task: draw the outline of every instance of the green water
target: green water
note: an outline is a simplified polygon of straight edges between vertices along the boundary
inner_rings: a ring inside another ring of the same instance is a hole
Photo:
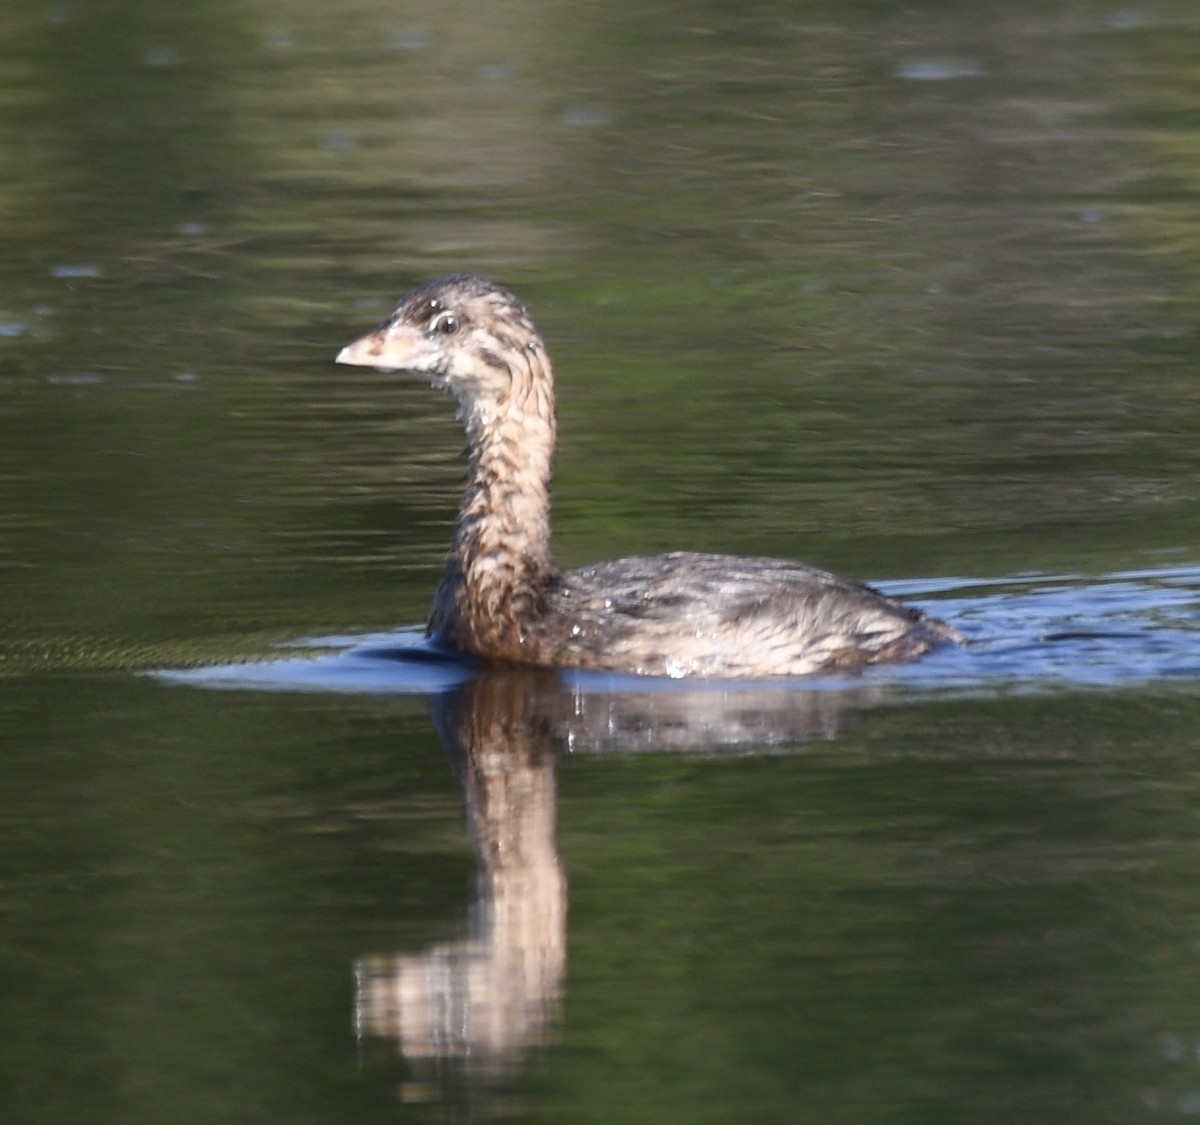
[[[14,1121],[467,1120],[1140,1121],[1193,1115],[1200,1105],[1195,730],[1200,384],[1196,377],[1200,21],[1190,6],[872,4],[617,4],[125,3],[0,4],[0,800],[1,1115]],[[556,550],[564,563],[679,547],[799,557],[863,579],[924,581],[982,647],[849,693],[805,696],[804,732],[753,702],[602,703],[577,745],[570,688],[518,700],[548,722],[518,725],[492,700],[455,763],[420,691],[211,689],[139,674],[163,666],[233,665],[306,637],[382,632],[424,618],[449,536],[462,464],[451,404],[414,383],[334,368],[331,358],[413,284],[464,268],[496,276],[531,305],[557,366],[561,435],[555,494]],[[545,973],[504,1050],[484,1051],[480,1030],[434,1050],[364,1017],[364,973],[501,963],[499,908],[526,879],[544,909]],[[511,740],[518,769],[469,784],[471,765]],[[529,821],[485,817],[506,786],[530,789]],[[1102,620],[1108,647],[1042,647],[1044,639]],[[481,840],[527,848],[527,868],[492,872]],[[1020,575],[1054,603],[1052,628],[1005,585]]]

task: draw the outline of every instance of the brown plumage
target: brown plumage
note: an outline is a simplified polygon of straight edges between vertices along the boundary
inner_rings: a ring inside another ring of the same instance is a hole
[[[338,363],[414,372],[455,396],[468,441],[467,482],[450,554],[434,603],[427,632],[442,647],[490,660],[548,667],[577,667],[660,676],[733,677],[789,676],[915,658],[940,642],[962,640],[953,628],[861,585],[796,562],[684,552],[611,561],[563,572],[553,562],[549,543],[550,482],[555,436],[554,381],[545,346],[525,306],[510,292],[476,275],[459,275],[426,285],[404,297],[386,323],[341,350]]]

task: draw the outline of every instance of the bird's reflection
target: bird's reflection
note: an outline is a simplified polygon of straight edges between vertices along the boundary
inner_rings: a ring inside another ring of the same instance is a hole
[[[462,942],[436,946],[420,955],[365,959],[358,967],[358,1026],[366,1033],[393,1038],[407,1059],[463,1060],[474,1076],[499,1076],[509,1069],[525,1048],[541,1040],[557,1006],[565,962],[567,893],[556,841],[556,741],[544,707],[546,696],[558,690],[550,678],[514,670],[467,682],[434,700],[434,717],[440,736],[459,770],[476,869],[476,887],[469,936]]]
[[[559,1005],[566,960],[567,884],[556,843],[556,767],[564,750],[757,751],[835,734],[848,712],[879,693],[862,685],[843,691],[809,691],[780,687],[650,689],[590,691],[553,673],[510,669],[488,672],[434,698],[433,713],[437,729],[458,770],[476,865],[476,888],[468,936],[463,941],[435,946],[421,954],[365,957],[357,967],[357,1020],[360,1034],[389,1038],[409,1062],[460,1063],[469,1078],[497,1078],[509,1073],[528,1048],[545,1040]]]

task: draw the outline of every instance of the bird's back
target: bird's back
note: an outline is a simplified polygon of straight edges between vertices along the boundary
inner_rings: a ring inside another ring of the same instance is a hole
[[[896,603],[871,588],[798,563],[777,559],[678,552],[662,556],[625,558],[564,572],[546,592],[541,612],[525,633],[537,663],[666,676],[789,676],[916,657],[942,641],[961,639],[954,630],[914,609]]]

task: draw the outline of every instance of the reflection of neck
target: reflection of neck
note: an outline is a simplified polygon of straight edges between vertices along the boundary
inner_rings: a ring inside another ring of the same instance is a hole
[[[553,1009],[565,965],[566,883],[556,845],[556,755],[538,729],[546,720],[526,714],[523,700],[493,681],[474,697],[495,693],[517,709],[476,713],[475,720],[486,717],[490,728],[469,751],[465,763],[465,790],[478,871],[479,939],[485,950],[489,996],[476,995],[475,1017],[491,1016],[479,1024],[490,1027],[490,1050],[506,1051],[538,1038]]]
[[[371,960],[360,967],[359,1013],[361,1026],[372,1033],[393,1036],[409,1058],[451,1057],[467,1059],[475,1070],[498,1075],[518,1061],[522,1049],[541,1041],[555,1009],[565,965],[566,933],[566,884],[556,846],[556,751],[548,731],[554,726],[542,710],[562,692],[554,680],[524,671],[512,671],[469,683],[434,704],[440,736],[459,763],[477,873],[477,899],[469,940],[454,946],[435,947],[422,956]]]

